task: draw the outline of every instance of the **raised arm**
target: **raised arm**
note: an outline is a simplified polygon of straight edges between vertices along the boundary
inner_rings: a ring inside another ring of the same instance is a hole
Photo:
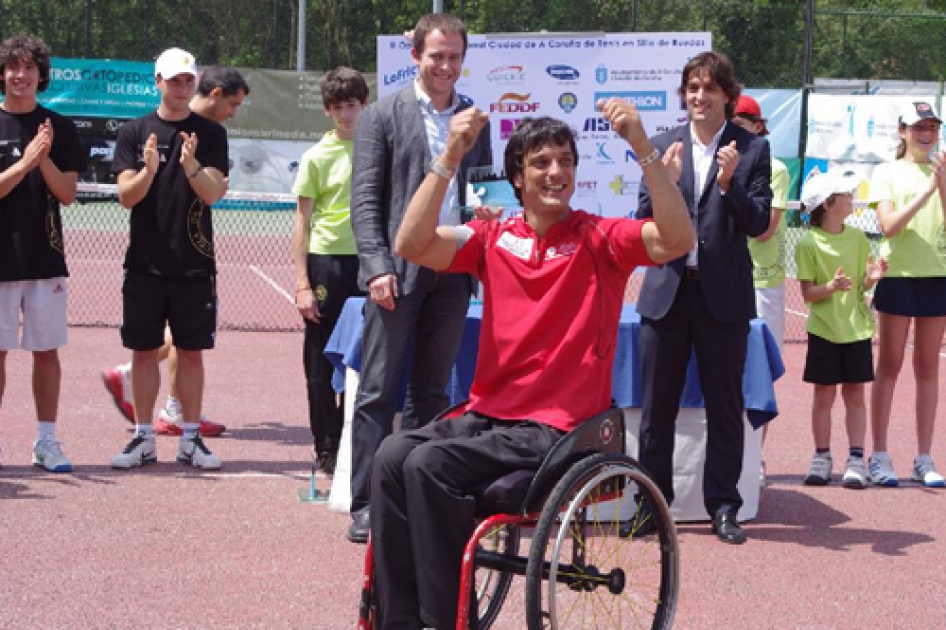
[[[159,155],[157,149],[157,136],[153,132],[148,138],[143,149],[144,166],[139,170],[135,171],[130,169],[122,171],[118,176],[117,181],[119,200],[122,206],[130,210],[145,198],[155,177],[159,162]]]
[[[214,167],[201,165],[196,156],[198,138],[196,133],[180,132],[183,141],[180,162],[183,171],[196,195],[209,207],[221,199],[226,194],[228,182],[224,174]]]
[[[622,99],[611,98],[598,102],[598,107],[611,124],[612,128],[628,142],[639,157],[639,161],[650,197],[649,209],[654,222],[645,224],[642,229],[642,236],[649,256],[656,263],[663,263],[682,256],[695,246],[695,235],[687,207],[679,190],[676,179],[648,138],[643,128],[638,111],[634,105]]]
[[[463,157],[474,146],[481,129],[488,123],[488,115],[475,107],[471,107],[452,117],[446,149],[443,155],[436,159],[433,167],[411,199],[396,238],[395,249],[397,254],[412,262],[437,270],[445,269],[453,261],[457,247],[454,228],[449,227],[437,228],[439,212],[451,179]]]

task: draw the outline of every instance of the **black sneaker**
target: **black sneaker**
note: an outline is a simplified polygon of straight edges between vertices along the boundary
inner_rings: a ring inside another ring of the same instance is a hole
[[[333,476],[336,468],[337,460],[337,452],[331,452],[328,451],[318,454],[317,461],[317,466],[322,472],[328,476]]]

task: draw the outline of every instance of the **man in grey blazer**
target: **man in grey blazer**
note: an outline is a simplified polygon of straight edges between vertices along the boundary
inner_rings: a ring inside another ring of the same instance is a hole
[[[737,486],[741,471],[744,443],[742,379],[746,355],[750,320],[756,316],[751,262],[746,237],[762,234],[768,226],[772,193],[770,187],[771,160],[768,142],[730,122],[740,91],[730,59],[721,53],[705,52],[691,58],[682,72],[680,94],[685,100],[690,122],[655,137],[652,141],[675,176],[696,228],[697,246],[690,253],[659,268],[648,268],[637,307],[642,319],[640,338],[642,361],[642,411],[640,433],[640,459],[671,504],[673,500],[673,457],[676,420],[691,352],[695,351],[707,418],[707,449],[703,487],[705,508],[713,521],[713,531],[722,541],[740,545],[747,539],[736,518],[742,502]],[[638,218],[651,217],[651,199],[645,183],[641,188]]]
[[[468,275],[442,274],[394,255],[393,244],[410,199],[430,170],[439,166],[432,158],[444,153],[451,116],[472,104],[454,90],[467,48],[467,30],[460,20],[448,14],[429,14],[421,17],[413,31],[411,56],[417,67],[417,80],[406,88],[368,107],[359,118],[354,137],[351,219],[359,257],[359,283],[370,295],[365,305],[361,379],[355,402],[352,431],[352,522],[347,538],[353,542],[366,542],[369,528],[368,499],[371,462],[382,440],[391,433],[393,418],[398,409],[405,365],[410,362],[402,424],[403,428],[420,428],[449,404],[445,391],[460,343],[473,282]],[[440,225],[460,225],[468,168],[493,164],[489,129],[487,125],[455,173],[446,174],[452,181],[441,209]]]

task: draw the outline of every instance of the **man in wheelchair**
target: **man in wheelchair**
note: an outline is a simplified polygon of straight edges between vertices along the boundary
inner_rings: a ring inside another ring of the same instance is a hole
[[[410,203],[396,241],[396,254],[436,270],[474,274],[483,285],[483,317],[477,366],[468,404],[461,415],[387,437],[373,463],[370,500],[371,527],[380,628],[392,629],[452,628],[456,619],[462,553],[475,525],[476,506],[471,489],[520,469],[537,469],[554,444],[583,420],[607,409],[611,399],[611,373],[623,296],[628,277],[637,266],[659,264],[683,255],[696,244],[690,217],[671,172],[680,163],[665,163],[649,141],[634,105],[616,98],[597,103],[612,127],[635,151],[654,202],[653,220],[601,218],[570,207],[579,159],[573,130],[563,122],[546,117],[524,119],[509,140],[504,157],[505,172],[524,210],[521,216],[497,221],[487,209],[478,209],[477,219],[458,227],[438,227],[438,217],[451,177],[487,120],[487,114],[473,107],[452,117],[448,142]]]

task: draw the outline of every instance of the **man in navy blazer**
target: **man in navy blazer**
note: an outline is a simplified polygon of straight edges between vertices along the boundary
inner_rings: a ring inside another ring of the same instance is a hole
[[[695,351],[707,415],[707,451],[703,487],[705,507],[713,520],[713,531],[724,542],[741,545],[747,538],[736,517],[742,502],[737,486],[741,473],[744,443],[742,378],[746,354],[750,320],[756,316],[751,263],[746,237],[762,234],[768,227],[772,194],[770,187],[770,152],[768,142],[730,122],[740,91],[730,59],[722,53],[704,52],[692,58],[682,71],[680,93],[685,100],[690,122],[655,137],[652,141],[675,176],[697,230],[697,246],[692,252],[659,268],[648,268],[637,306],[642,319],[640,339],[642,362],[643,399],[640,432],[640,460],[659,485],[669,504],[673,501],[673,461],[675,424],[691,351]],[[638,217],[651,217],[651,200],[646,185],[641,186]]]
[[[420,428],[450,404],[445,391],[459,347],[473,282],[469,275],[443,274],[409,262],[393,253],[393,244],[409,201],[431,169],[443,168],[431,160],[444,152],[452,115],[471,106],[471,101],[459,96],[453,88],[461,72],[467,46],[467,29],[459,18],[446,14],[429,14],[421,17],[412,33],[412,57],[417,67],[417,80],[399,92],[369,106],[359,118],[354,134],[351,215],[359,260],[359,283],[370,295],[365,305],[361,379],[355,400],[352,433],[352,523],[347,536],[353,542],[366,542],[369,528],[368,498],[371,463],[382,440],[390,433],[399,398],[404,366],[413,353],[402,428]],[[468,168],[493,165],[488,124],[455,172],[442,174],[452,181],[440,213],[440,225],[460,225],[460,208],[464,206]]]

